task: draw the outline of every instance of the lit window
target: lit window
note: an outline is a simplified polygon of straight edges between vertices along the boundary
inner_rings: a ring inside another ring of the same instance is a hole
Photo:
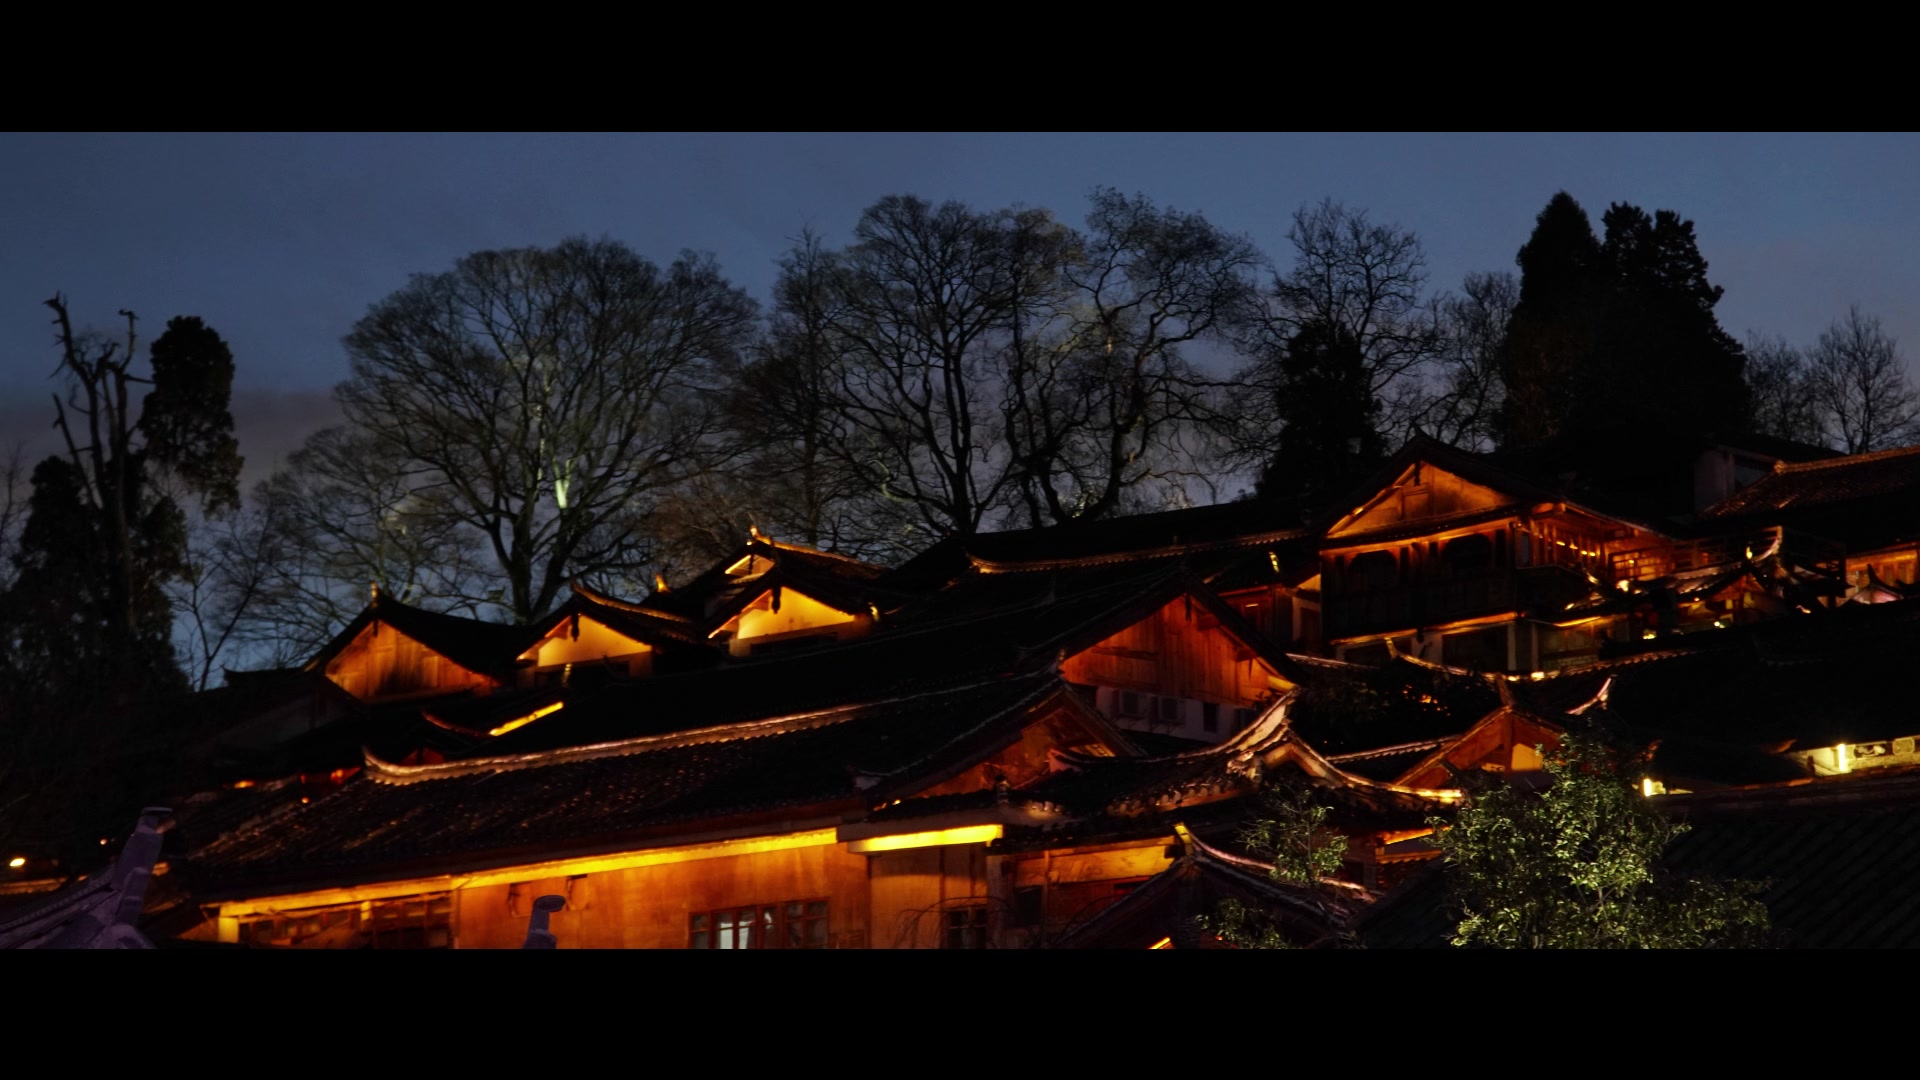
[[[774,948],[825,949],[828,944],[828,900],[792,900],[777,904],[749,906],[690,914],[688,945],[694,949],[761,949]]]

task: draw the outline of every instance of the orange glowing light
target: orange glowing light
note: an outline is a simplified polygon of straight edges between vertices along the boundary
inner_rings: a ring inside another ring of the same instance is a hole
[[[1170,937],[1164,937],[1148,947],[1151,950],[1157,950],[1170,949],[1173,947]]]
[[[543,717],[559,710],[563,707],[564,702],[557,702],[507,722],[488,731],[490,736],[501,736]]]
[[[25,866],[26,860],[24,857],[16,856],[9,861],[9,867],[15,869],[19,869]]]
[[[893,850],[974,843],[984,843],[999,839],[1004,833],[1004,826],[997,824],[989,824],[867,838],[850,841],[847,850],[852,853],[868,853]]]

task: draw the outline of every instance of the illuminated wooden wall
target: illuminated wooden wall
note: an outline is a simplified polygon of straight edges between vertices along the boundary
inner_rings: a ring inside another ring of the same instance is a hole
[[[1151,616],[1067,659],[1061,671],[1070,682],[1214,702],[1235,707],[1253,707],[1272,695],[1280,675],[1225,630],[1209,612],[1183,597],[1168,604]]]
[[[652,646],[632,639],[589,617],[582,616],[577,619],[578,637],[574,636],[575,619],[564,621],[519,657],[524,661],[531,661],[536,670],[570,664],[598,663],[610,659],[625,659],[630,673],[641,674],[650,670]]]
[[[379,621],[373,621],[326,666],[327,677],[357,698],[367,700],[432,692],[447,692],[498,685],[494,679],[466,669],[412,638]]]

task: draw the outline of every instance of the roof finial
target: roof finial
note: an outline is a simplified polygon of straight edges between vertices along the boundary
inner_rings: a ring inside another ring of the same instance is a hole
[[[370,598],[372,602],[376,603],[380,600],[381,592],[378,581],[370,582]]]
[[[749,531],[750,533],[750,540],[760,541],[764,541],[764,536],[758,528],[756,524],[750,523]]]
[[[654,576],[654,585],[656,593],[665,593],[670,590],[662,574],[656,572]]]

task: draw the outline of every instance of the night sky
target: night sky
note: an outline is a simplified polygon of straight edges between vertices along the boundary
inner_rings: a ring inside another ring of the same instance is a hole
[[[140,313],[149,340],[172,314],[200,314],[232,344],[238,367],[234,408],[251,481],[330,415],[328,389],[347,374],[340,339],[365,309],[416,273],[446,270],[459,255],[485,248],[549,245],[570,234],[610,235],[663,264],[685,247],[712,251],[733,279],[764,301],[779,253],[807,225],[842,243],[864,206],[889,193],[960,199],[976,206],[1039,205],[1078,225],[1091,187],[1106,184],[1204,214],[1284,261],[1287,220],[1298,205],[1328,196],[1418,231],[1427,246],[1433,285],[1454,287],[1469,270],[1508,270],[1546,199],[1564,187],[1598,220],[1610,201],[1673,209],[1694,220],[1711,279],[1727,289],[1718,317],[1737,339],[1757,330],[1806,345],[1853,301],[1881,317],[1911,362],[1920,346],[1920,136],[646,135],[599,136],[245,135],[0,135],[0,342],[0,440],[42,439],[51,418],[49,374],[56,362],[44,298],[65,291],[80,322],[110,329],[120,307]]]

